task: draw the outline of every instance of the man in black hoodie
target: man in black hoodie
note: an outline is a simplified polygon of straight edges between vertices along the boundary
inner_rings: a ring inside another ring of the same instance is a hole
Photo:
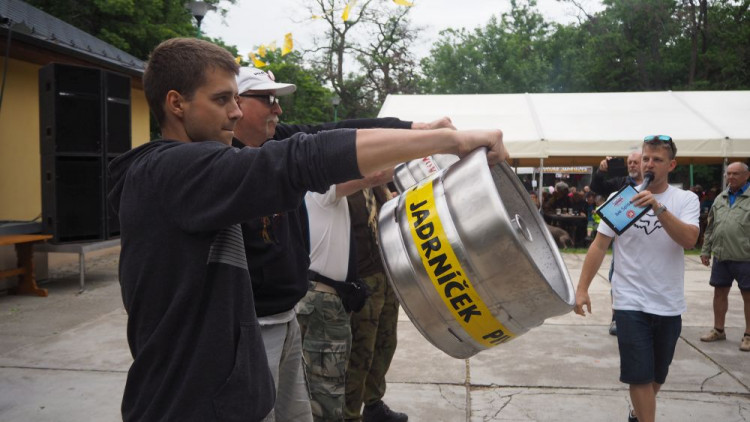
[[[313,135],[302,135],[261,148],[231,148],[234,126],[242,114],[237,104],[236,65],[231,54],[216,45],[198,39],[176,38],[161,43],[151,54],[143,80],[146,99],[160,126],[163,138],[130,151],[112,161],[109,200],[119,216],[121,228],[120,282],[124,305],[128,315],[128,341],[134,360],[128,373],[122,404],[124,421],[178,420],[183,421],[258,421],[268,414],[275,402],[274,388],[259,331],[240,224],[251,219],[298,208],[306,191],[324,192],[332,184],[356,178],[411,159],[439,153],[465,154],[478,147],[487,146],[490,163],[507,158],[500,131],[455,132],[447,129],[431,131],[369,130],[336,130]]]

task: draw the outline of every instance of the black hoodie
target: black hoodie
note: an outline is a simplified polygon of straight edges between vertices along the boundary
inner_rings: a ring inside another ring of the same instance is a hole
[[[120,281],[124,305],[128,315],[128,341],[134,361],[128,373],[122,404],[124,421],[258,421],[274,407],[274,388],[257,322],[240,223],[257,217],[298,208],[307,190],[323,192],[332,184],[359,177],[354,131],[340,130],[317,135],[299,135],[288,141],[275,142],[267,148],[234,148],[213,141],[190,143],[164,140],[151,142],[120,156],[110,165],[111,187],[108,199],[119,215],[121,230]]]

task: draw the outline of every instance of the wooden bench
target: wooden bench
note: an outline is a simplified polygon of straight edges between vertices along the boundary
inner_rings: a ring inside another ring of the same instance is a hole
[[[50,235],[36,235],[23,234],[19,235],[4,235],[0,236],[0,246],[11,245],[15,246],[17,258],[17,268],[0,271],[0,279],[16,276],[21,276],[17,287],[11,289],[11,293],[20,294],[30,294],[45,297],[49,295],[47,289],[39,288],[36,283],[34,272],[33,257],[33,250],[34,244],[44,242],[53,237]]]

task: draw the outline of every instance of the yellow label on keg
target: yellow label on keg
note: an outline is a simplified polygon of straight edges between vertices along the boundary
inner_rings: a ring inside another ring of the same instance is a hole
[[[492,314],[470,282],[446,236],[436,209],[432,181],[428,181],[408,191],[405,196],[405,204],[410,230],[424,267],[436,290],[453,316],[476,341],[488,347],[492,347],[512,339],[515,335],[499,322]]]

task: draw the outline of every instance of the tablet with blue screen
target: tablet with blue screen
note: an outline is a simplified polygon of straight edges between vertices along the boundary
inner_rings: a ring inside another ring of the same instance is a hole
[[[646,207],[637,207],[629,201],[639,192],[633,186],[627,185],[619,190],[616,194],[612,195],[609,199],[596,210],[596,212],[608,226],[612,228],[619,236],[651,209],[650,205]]]

